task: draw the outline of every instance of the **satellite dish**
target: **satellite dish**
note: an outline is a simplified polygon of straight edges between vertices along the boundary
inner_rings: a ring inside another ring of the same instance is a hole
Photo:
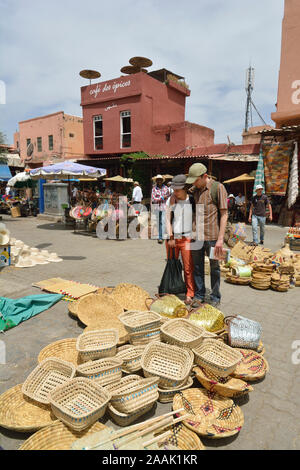
[[[33,143],[30,143],[27,147],[27,155],[29,158],[32,154],[34,150],[34,148]]]
[[[133,66],[141,68],[148,67],[152,66],[153,62],[149,59],[144,57],[134,57],[129,60],[129,63]]]
[[[101,78],[101,73],[99,72],[98,71],[85,69],[85,70],[80,71],[79,75],[82,77],[90,80],[90,85],[91,83],[91,79]]]
[[[136,66],[125,66],[120,69],[120,70],[122,73],[129,74],[134,74],[142,71],[147,73],[147,70],[141,68]]]

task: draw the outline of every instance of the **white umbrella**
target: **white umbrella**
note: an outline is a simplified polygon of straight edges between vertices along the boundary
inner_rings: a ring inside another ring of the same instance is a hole
[[[17,173],[15,176],[8,180],[7,185],[11,187],[15,186],[16,183],[25,182],[31,179],[29,173],[25,172],[19,172],[21,173]]]

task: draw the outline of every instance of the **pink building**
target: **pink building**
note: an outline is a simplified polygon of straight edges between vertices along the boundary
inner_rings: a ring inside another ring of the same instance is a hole
[[[147,73],[142,72],[87,86],[81,87],[81,104],[83,111],[84,143],[84,152],[91,157],[98,157],[143,151],[149,155],[160,154],[170,155],[181,151],[188,146],[201,146],[214,144],[214,131],[206,127],[185,121],[185,109],[186,97],[190,96],[190,91],[181,80],[183,78],[163,69]],[[171,73],[173,80],[168,77]]]
[[[20,149],[20,155],[22,160],[32,167],[41,166],[48,163],[68,159],[80,159],[84,158],[83,143],[83,123],[82,118],[66,114],[62,111],[59,112],[19,122],[19,132],[14,133],[14,146]],[[30,143],[33,143],[34,151],[30,157],[27,156],[27,148]]]

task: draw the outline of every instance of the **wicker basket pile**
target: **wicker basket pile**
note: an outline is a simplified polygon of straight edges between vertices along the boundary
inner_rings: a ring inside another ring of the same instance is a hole
[[[290,284],[290,276],[287,274],[273,273],[271,277],[271,288],[274,290],[281,292],[286,292],[289,290]]]
[[[257,289],[262,290],[267,290],[271,285],[271,279],[275,266],[274,264],[259,263],[255,263],[253,267],[252,274],[251,286]]]

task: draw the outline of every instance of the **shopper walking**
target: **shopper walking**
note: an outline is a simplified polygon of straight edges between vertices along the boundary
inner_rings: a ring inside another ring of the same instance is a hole
[[[252,198],[249,215],[249,223],[252,223],[253,241],[254,245],[258,245],[258,225],[260,228],[260,244],[264,244],[265,227],[266,219],[266,212],[267,206],[269,211],[269,220],[272,221],[272,207],[267,196],[263,192],[263,185],[257,185],[255,189],[256,195]]]
[[[210,249],[214,246],[215,259],[210,259],[210,266],[211,288],[210,303],[214,306],[218,306],[221,300],[220,285],[220,268],[218,259],[222,258],[224,237],[228,217],[227,198],[227,193],[225,187],[220,183],[209,178],[206,167],[200,163],[195,163],[190,167],[188,177],[186,183],[195,185],[194,197],[196,205],[196,211],[203,209],[202,218],[196,217],[196,224],[203,224],[203,227],[196,226],[197,233],[201,233],[201,228],[203,228],[203,240],[199,241],[204,243],[201,249],[191,251],[194,265],[194,278],[196,290],[192,306],[196,307],[205,301],[205,255],[210,256]]]
[[[152,187],[151,200],[151,208],[155,215],[157,223],[158,229],[158,243],[162,244],[165,232],[165,218],[166,202],[170,195],[170,192],[167,186],[162,183],[164,183],[164,179],[162,175],[159,174],[154,178],[155,182],[153,189]]]

